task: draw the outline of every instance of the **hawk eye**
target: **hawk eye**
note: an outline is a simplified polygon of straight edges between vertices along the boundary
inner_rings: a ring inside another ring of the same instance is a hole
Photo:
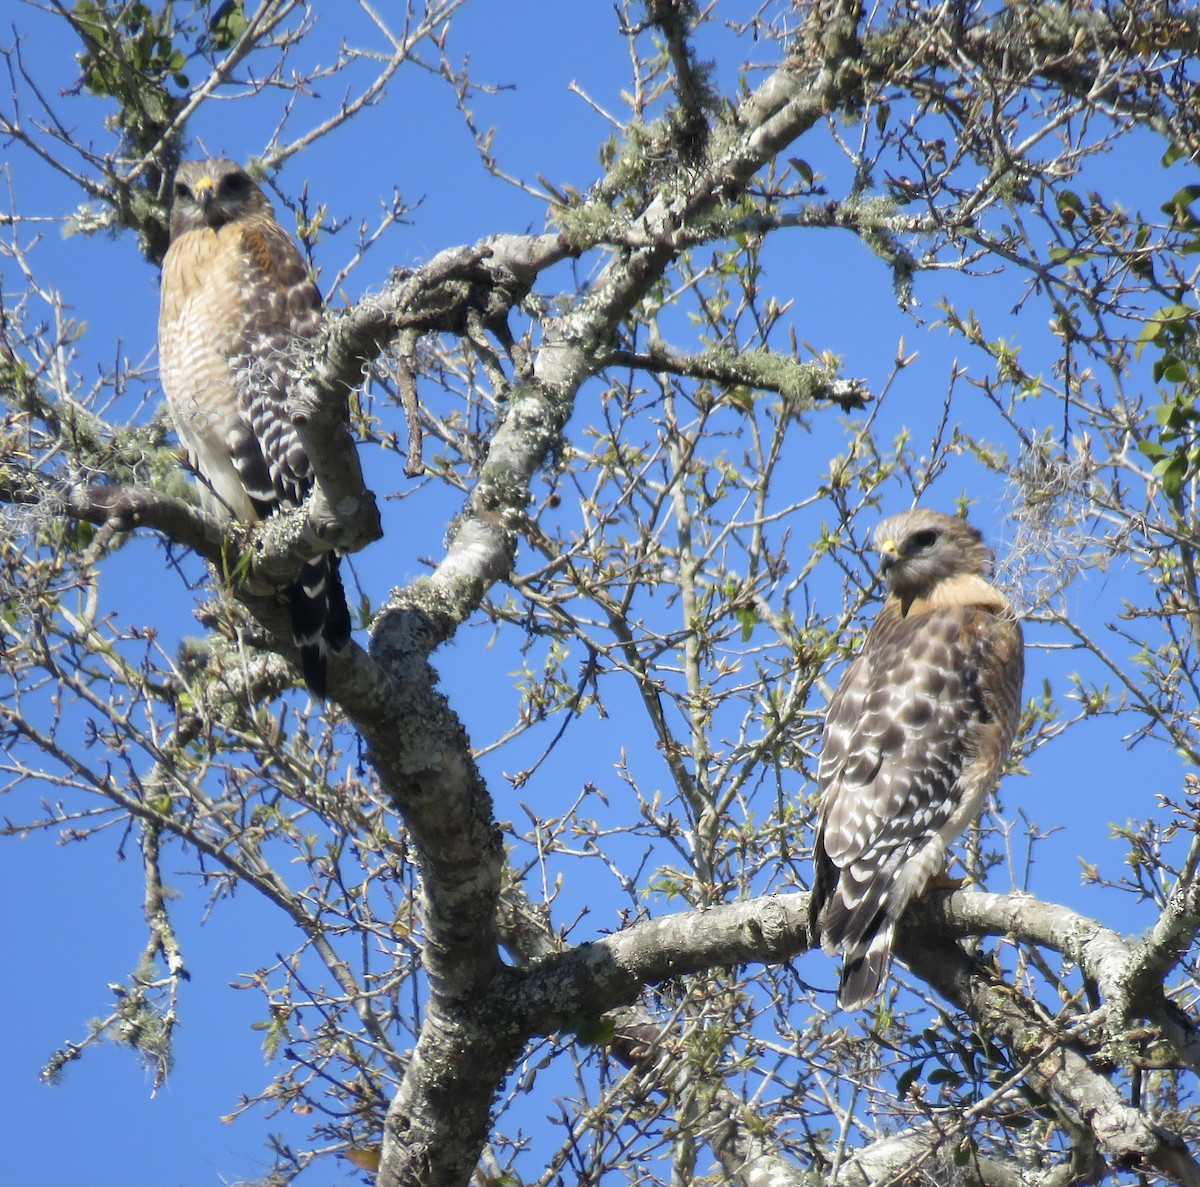
[[[222,193],[233,196],[237,196],[248,191],[249,187],[249,179],[246,174],[239,172],[227,174],[221,181],[220,186]]]
[[[176,200],[183,200],[190,197],[191,192],[187,184],[181,181],[177,181],[174,186],[174,195]]]
[[[924,530],[913,534],[909,539],[905,550],[910,556],[923,551],[933,546],[939,537],[936,530]]]

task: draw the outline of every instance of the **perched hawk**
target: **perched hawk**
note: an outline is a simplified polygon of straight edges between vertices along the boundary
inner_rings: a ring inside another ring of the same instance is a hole
[[[943,868],[947,846],[978,814],[1003,765],[1017,726],[1024,664],[1022,632],[1011,603],[988,580],[992,558],[978,531],[962,519],[917,508],[885,519],[874,532],[888,584],[888,598],[828,706],[818,771],[821,800],[814,853],[816,870],[810,910],[810,932],[828,953],[845,952],[838,1001],[847,1009],[863,1005],[879,991],[890,965],[895,925],[907,906]]]
[[[287,359],[298,343],[316,333],[321,321],[321,299],[297,246],[276,221],[269,200],[242,168],[228,160],[183,162],[175,177],[170,246],[163,265],[159,335],[160,378],[180,437],[202,481],[202,503],[215,515],[250,522],[302,504],[312,485],[310,463],[286,411]],[[327,645],[338,650],[349,641],[351,626],[336,554],[328,553],[304,566],[288,593],[295,639],[306,684],[316,695],[325,696]]]

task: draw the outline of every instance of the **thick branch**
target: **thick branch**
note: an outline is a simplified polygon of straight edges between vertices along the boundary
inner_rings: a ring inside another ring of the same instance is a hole
[[[808,949],[806,893],[759,898],[672,915],[639,923],[616,933],[548,957],[530,971],[520,986],[519,1010],[535,1033],[551,1033],[574,1015],[596,1016],[634,1001],[643,988],[671,978],[726,965],[785,961]]]
[[[1159,1028],[1182,1061],[1200,1071],[1200,1032],[1193,1021],[1164,997],[1161,979],[1153,981],[1146,978],[1148,967],[1160,968],[1164,977],[1171,963],[1164,963],[1155,938],[1178,935],[1170,900],[1161,920],[1132,948],[1116,933],[1066,907],[1026,897],[964,892],[949,895],[932,895],[917,901],[904,919],[897,950],[908,963],[908,952],[918,949],[928,928],[951,937],[1012,934],[1024,942],[1062,953],[1076,963],[1097,988],[1112,1012],[1108,1027],[1110,1040],[1119,1044],[1130,1017],[1144,1017]],[[1189,883],[1185,877],[1176,888],[1177,894],[1186,899]],[[1148,953],[1158,953],[1152,966],[1145,959]]]

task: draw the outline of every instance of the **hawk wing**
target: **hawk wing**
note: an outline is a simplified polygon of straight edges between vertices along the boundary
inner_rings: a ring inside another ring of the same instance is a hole
[[[296,245],[272,218],[256,217],[235,225],[239,281],[239,328],[227,363],[238,395],[238,408],[248,436],[246,451],[234,456],[249,496],[267,512],[278,506],[291,509],[301,505],[312,485],[310,463],[286,411],[288,361],[295,358],[302,343],[316,333],[321,323],[321,298]]]

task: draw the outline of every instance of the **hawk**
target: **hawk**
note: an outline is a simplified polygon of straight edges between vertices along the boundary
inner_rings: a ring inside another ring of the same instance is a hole
[[[159,328],[160,379],[181,441],[201,479],[201,503],[214,515],[252,523],[278,511],[301,506],[313,484],[310,462],[286,411],[288,355],[317,332],[323,316],[320,296],[298,247],[276,221],[269,199],[241,167],[225,159],[181,163],[175,178],[169,246],[163,266]],[[287,591],[294,635],[306,684],[317,696],[325,697],[328,646],[338,651],[349,641],[351,625],[336,554],[330,552],[306,564]]]
[[[965,520],[919,508],[887,518],[878,525],[874,538],[888,586],[886,601],[830,702],[825,721],[818,771],[820,806],[814,850],[815,876],[810,902],[809,932],[828,953],[844,952],[838,1002],[848,1010],[865,1004],[879,991],[890,966],[895,925],[910,901],[924,892],[932,877],[943,871],[947,846],[981,811],[984,799],[997,780],[1017,728],[1024,663],[1022,631],[1011,603],[989,580],[992,559],[980,533]]]

